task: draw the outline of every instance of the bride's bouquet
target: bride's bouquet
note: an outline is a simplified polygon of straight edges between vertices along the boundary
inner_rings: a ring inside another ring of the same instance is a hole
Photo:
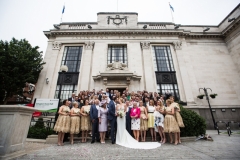
[[[120,118],[124,118],[122,117],[125,116],[125,112],[121,110],[122,111],[118,111],[117,114],[118,114]]]

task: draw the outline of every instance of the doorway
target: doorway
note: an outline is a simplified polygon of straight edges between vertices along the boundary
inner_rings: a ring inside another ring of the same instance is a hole
[[[115,91],[113,90],[118,90],[122,96],[123,91],[127,88],[108,88],[111,93],[111,90]]]

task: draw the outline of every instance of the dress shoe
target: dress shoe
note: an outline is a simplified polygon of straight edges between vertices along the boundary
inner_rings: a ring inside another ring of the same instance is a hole
[[[112,144],[115,144],[114,140],[113,142],[112,140]]]
[[[95,141],[91,141],[91,144],[95,143]]]
[[[97,140],[97,142],[100,142],[100,140]]]

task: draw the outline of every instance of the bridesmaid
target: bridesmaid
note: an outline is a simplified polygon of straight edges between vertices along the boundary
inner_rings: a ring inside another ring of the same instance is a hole
[[[172,96],[171,95],[170,99],[172,103],[171,105],[175,108],[175,117],[177,122],[180,128],[181,126],[182,128],[185,127],[181,116],[180,113],[180,108],[178,103],[174,102],[174,97]],[[177,133],[178,139],[178,143],[181,144],[180,133],[180,132]]]
[[[161,143],[165,143],[165,134],[163,130],[165,129],[163,129],[164,127],[164,115],[163,117],[164,111],[164,107],[161,101],[159,101],[161,100],[157,101],[156,111],[154,112],[155,118],[155,128],[156,132],[158,132],[161,138],[160,144]]]
[[[143,105],[143,103],[141,100],[139,103],[139,107],[141,112],[140,118],[141,116],[140,123],[140,129],[141,137],[141,141],[145,142],[146,138],[146,132],[148,129],[147,110]]]
[[[106,108],[107,102],[104,102],[101,107],[102,108],[99,108],[98,112],[99,124],[100,140],[101,143],[105,143],[105,136],[108,129],[108,122],[107,117],[108,109]]]
[[[91,129],[90,117],[89,112],[90,114],[90,109],[91,105],[90,107],[89,102],[88,100],[85,100],[85,105],[83,106],[82,107],[80,112],[82,116],[81,119],[81,124],[82,138],[82,142],[86,142],[87,141],[87,137],[88,133]]]
[[[170,143],[174,143],[172,141],[172,134],[170,133],[174,133],[175,139],[175,145],[179,144],[178,143],[178,140],[177,133],[181,131],[180,130],[177,122],[174,116],[175,114],[175,110],[173,106],[171,106],[171,101],[169,98],[166,102],[167,106],[168,106],[165,111],[166,114],[164,122],[164,131],[165,133],[169,133],[170,139]]]
[[[133,107],[130,112],[130,115],[132,119],[131,122],[131,129],[133,130],[134,138],[138,141],[139,141],[139,137],[140,123],[140,110],[138,106],[137,107],[137,102],[133,102]]]
[[[54,131],[58,132],[58,146],[63,146],[63,144],[64,134],[69,132],[70,130],[70,116],[69,118],[70,110],[69,105],[71,102],[66,99],[64,100],[63,101],[63,105],[60,107],[58,112],[59,116],[56,123],[54,127]]]
[[[70,115],[71,119],[70,132],[70,143],[73,144],[73,136],[74,134],[78,134],[80,131],[80,109],[78,108],[78,104],[77,102],[73,102],[73,108],[71,110]]]
[[[148,114],[148,128],[149,128],[151,133],[152,141],[156,141],[156,132],[154,130],[155,122],[154,111],[156,110],[154,105],[154,101],[152,100],[149,101],[149,106],[146,107]]]

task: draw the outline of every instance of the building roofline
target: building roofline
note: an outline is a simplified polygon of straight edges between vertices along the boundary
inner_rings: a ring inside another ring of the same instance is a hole
[[[102,14],[133,14],[138,15],[138,13],[136,12],[98,12],[97,15]]]
[[[228,17],[240,7],[240,3],[226,16],[218,25],[218,28]],[[236,16],[235,18],[237,18]]]

